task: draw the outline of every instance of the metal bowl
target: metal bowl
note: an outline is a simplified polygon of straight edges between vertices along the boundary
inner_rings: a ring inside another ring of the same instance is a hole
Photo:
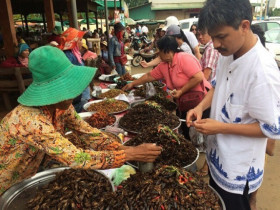
[[[219,199],[220,202],[219,203],[222,208],[222,210],[226,210],[226,207],[224,202],[222,198],[219,194],[214,188],[209,185],[208,185],[211,190],[216,194]]]
[[[62,168],[57,168],[48,170],[38,173],[30,178],[23,181],[14,185],[5,192],[0,199],[0,210],[27,210],[27,202],[34,197],[37,191],[44,186],[55,179],[57,173],[67,169],[69,169],[69,167],[60,167]],[[94,170],[107,177],[111,184],[113,192],[114,191],[115,191],[114,185],[107,175],[103,172],[98,170]]]
[[[145,102],[146,101],[150,101],[149,97],[148,99],[142,99],[132,102],[130,106],[133,108],[135,106],[139,104],[141,104]],[[171,103],[174,107],[174,109],[172,110],[167,110],[167,111],[171,112],[176,110],[177,108],[177,104],[174,102],[170,101],[170,105]],[[160,105],[164,108],[161,104],[158,105]]]
[[[101,100],[97,100],[89,102],[85,104],[84,103],[83,109],[87,111],[88,111],[89,106],[94,103],[98,103],[104,100],[105,99]],[[126,101],[120,100],[117,101],[122,101],[126,103],[127,104],[127,108],[123,110],[116,112],[111,112],[107,114],[118,114],[128,110],[130,108],[130,104]]]
[[[93,115],[93,114],[97,112],[81,112],[83,113],[78,113],[78,114],[83,120],[87,122],[87,119]],[[97,128],[100,129],[105,129],[107,125],[108,126],[114,126],[117,121],[117,119],[115,115],[111,114],[108,114],[113,117],[114,117],[115,120],[114,123],[106,125],[106,126],[102,128]]]
[[[118,127],[121,128],[130,133],[137,134],[141,133],[141,132],[133,130],[128,129],[124,127],[119,124],[118,123]],[[180,128],[181,124],[180,118],[176,116],[177,120],[178,118],[178,122],[179,124],[174,128],[171,129],[174,131],[176,131]],[[119,123],[120,121],[122,118],[122,116],[119,120]]]
[[[118,142],[122,144],[123,144],[123,142],[119,136],[111,132],[103,131],[102,132],[104,133],[110,137],[111,137],[117,141]]]
[[[193,166],[196,165],[197,159],[198,161],[199,155],[200,153],[198,149],[196,147],[197,155],[194,161],[188,165],[183,167],[184,169],[194,172],[196,172],[192,170]],[[134,162],[127,162],[125,163],[131,166],[136,169],[139,169],[139,163],[141,162],[132,161]],[[126,143],[130,141],[129,139],[128,141],[127,141],[122,145],[126,145]]]

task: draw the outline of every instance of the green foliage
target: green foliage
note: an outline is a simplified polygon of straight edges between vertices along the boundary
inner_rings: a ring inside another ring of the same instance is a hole
[[[130,8],[142,5],[148,3],[148,0],[125,0],[125,1],[129,8]]]
[[[269,14],[270,17],[275,16],[280,16],[280,8],[275,8],[275,9],[270,11]]]

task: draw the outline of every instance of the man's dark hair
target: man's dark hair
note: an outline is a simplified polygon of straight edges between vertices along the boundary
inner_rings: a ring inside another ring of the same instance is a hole
[[[266,39],[264,35],[265,35],[265,33],[262,28],[258,25],[254,24],[256,25],[251,25],[251,29],[254,34],[258,35],[259,38],[263,46],[265,47],[265,43]]]
[[[170,36],[166,36],[168,35],[164,36],[158,40],[157,45],[157,46],[159,50],[165,52],[163,53],[174,52],[179,52],[178,48],[178,44],[175,38],[176,37]]]
[[[211,32],[220,26],[230,26],[234,28],[234,29],[238,29],[239,26],[242,20],[248,20],[251,24],[252,20],[252,8],[250,3],[249,0],[207,0],[204,6],[201,10],[199,15],[199,19],[198,26],[200,30],[202,30],[206,29]]]

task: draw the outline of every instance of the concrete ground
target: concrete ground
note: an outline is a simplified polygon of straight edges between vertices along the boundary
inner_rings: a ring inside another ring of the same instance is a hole
[[[275,154],[273,157],[267,157],[265,168],[264,176],[264,180],[262,185],[257,195],[257,204],[258,210],[280,210],[280,163],[280,143],[276,141]],[[4,107],[2,97],[0,97],[0,121],[8,112]],[[132,68],[132,74],[143,73],[147,72],[152,69],[144,69],[139,67],[137,68]],[[205,159],[205,154],[202,153],[197,163],[198,168],[201,168]],[[15,107],[17,103],[16,100],[18,96],[15,94],[11,95],[12,103]],[[208,177],[206,177],[204,181],[208,181]]]

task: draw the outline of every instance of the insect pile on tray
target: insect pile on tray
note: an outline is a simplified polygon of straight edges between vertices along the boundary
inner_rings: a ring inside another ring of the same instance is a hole
[[[64,171],[57,174],[55,179],[46,186],[41,189],[28,203],[28,208],[31,209],[93,209],[100,204],[99,203],[103,201],[104,197],[104,193],[112,192],[112,186],[109,180],[103,175],[93,170],[80,170],[70,169]]]
[[[125,74],[121,76],[118,80],[119,81],[132,81],[136,79],[129,74],[130,73],[125,73]]]
[[[147,128],[152,127],[157,127],[159,124],[163,124],[168,126],[173,129],[179,126],[180,122],[177,116],[171,114],[166,110],[156,103],[154,102],[144,102],[146,103],[136,105],[132,108],[120,119],[119,124],[120,127],[129,131],[140,133],[146,130]]]
[[[196,158],[198,154],[196,149],[191,142],[186,140],[183,136],[173,131],[168,127],[163,125],[159,125],[158,128],[148,128],[143,132],[134,137],[124,144],[127,146],[135,146],[139,145],[143,143],[155,143],[163,148],[162,152],[157,158],[154,163],[157,167],[161,165],[173,165],[179,167],[183,167],[188,165],[192,163]],[[138,163],[130,162],[134,165]]]
[[[89,123],[92,127],[98,128],[98,129],[106,127],[108,125],[113,125],[115,123],[116,119],[113,115],[110,115],[102,111],[91,114],[93,115],[88,118],[85,119],[85,121]]]
[[[98,97],[103,99],[104,98],[114,98],[119,95],[122,94],[126,94],[125,92],[119,89],[112,89],[108,91],[99,95]]]
[[[171,111],[172,111],[176,110],[177,106],[176,103],[173,102],[169,100],[165,97],[161,97],[158,95],[154,95],[156,96],[153,96],[146,100],[150,101],[154,101],[159,104],[163,106],[166,110]]]
[[[93,111],[109,113],[115,113],[119,112],[124,111],[129,108],[129,104],[123,101],[112,99],[108,99],[101,101],[101,102],[89,104],[91,105],[88,107],[88,111]]]
[[[157,210],[181,209],[202,210],[218,210],[222,209],[221,203],[218,196],[212,190],[203,180],[192,173],[182,169],[172,166],[163,166],[155,171],[147,173],[137,173],[133,175],[119,186],[117,191],[114,193],[107,193],[103,196],[105,197],[102,203],[100,203],[99,209],[123,209],[127,210],[134,209]]]
[[[144,85],[140,87],[135,90],[134,91],[134,95],[137,96],[141,97],[146,98],[146,84],[142,84]],[[154,86],[156,91],[156,95],[160,97],[165,97],[169,94],[167,92],[160,87],[158,86]]]

